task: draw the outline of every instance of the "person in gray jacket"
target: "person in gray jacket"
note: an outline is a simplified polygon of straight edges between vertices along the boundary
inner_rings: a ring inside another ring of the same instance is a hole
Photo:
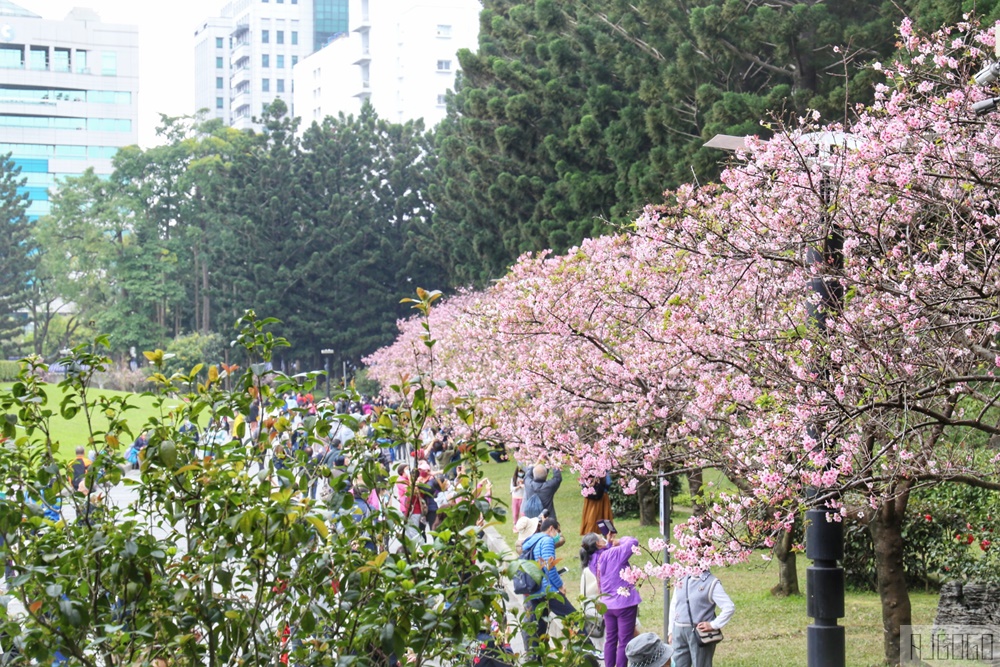
[[[554,504],[554,496],[562,482],[562,475],[560,470],[556,470],[549,479],[548,470],[544,465],[539,464],[534,467],[531,475],[526,476],[524,484],[524,507],[527,507],[533,496],[537,496],[543,509],[548,510],[548,516],[553,519],[558,520]]]
[[[701,646],[696,639],[697,630],[708,631],[721,629],[735,613],[735,605],[723,588],[720,581],[707,569],[696,576],[687,576],[677,582],[670,603],[668,619],[668,641],[674,650],[673,667],[712,667],[716,643]],[[721,612],[716,615],[717,606]]]

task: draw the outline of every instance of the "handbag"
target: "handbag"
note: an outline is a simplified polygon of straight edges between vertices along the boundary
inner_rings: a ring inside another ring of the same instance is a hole
[[[528,572],[521,568],[514,576],[512,582],[513,590],[515,594],[524,595],[532,595],[538,592],[541,587],[541,583],[537,580]],[[532,554],[535,546],[534,544],[531,549],[521,555],[520,560],[533,560]]]
[[[700,646],[708,646],[722,641],[724,637],[721,629],[712,629],[705,631],[698,629],[697,624],[694,620],[690,605],[690,577],[688,577],[686,584],[687,594],[685,599],[691,620],[694,625],[696,643]],[[716,578],[712,583],[710,589],[710,595],[712,588],[718,581]]]
[[[583,627],[583,634],[588,637],[593,638],[604,637],[606,629],[605,626],[605,621],[603,617],[589,617],[585,619]]]

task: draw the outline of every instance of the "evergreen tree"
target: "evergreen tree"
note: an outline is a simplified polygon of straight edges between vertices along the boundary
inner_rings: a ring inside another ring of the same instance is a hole
[[[4,358],[17,355],[19,351],[13,340],[23,332],[24,322],[19,313],[27,305],[30,295],[30,288],[36,257],[35,246],[31,226],[26,215],[28,204],[28,194],[17,190],[27,182],[20,175],[20,170],[8,154],[0,157],[0,355]]]
[[[869,60],[889,57],[895,47],[894,24],[902,15],[892,0],[770,2],[766,0],[570,0],[485,0],[478,52],[459,52],[463,75],[435,141],[440,161],[431,194],[437,236],[452,268],[452,284],[479,283],[500,276],[520,253],[550,248],[558,251],[634,218],[643,205],[658,202],[664,189],[695,179],[706,181],[718,175],[720,155],[702,145],[715,134],[766,134],[760,122],[817,110],[828,119],[843,119],[847,103],[867,100],[874,72],[862,67]]]

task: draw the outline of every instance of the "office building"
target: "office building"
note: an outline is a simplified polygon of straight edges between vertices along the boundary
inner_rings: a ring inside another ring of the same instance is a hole
[[[292,109],[292,70],[298,62],[336,37],[346,33],[348,26],[348,0],[234,0],[223,7],[219,16],[202,22],[195,31],[195,66],[196,104],[198,109],[207,109],[209,117],[222,118],[227,124],[240,129],[260,128],[258,121],[263,109],[279,97]]]
[[[422,117],[429,128],[445,117],[447,91],[454,88],[458,69],[457,51],[464,48],[475,50],[478,44],[480,4],[477,0],[349,0],[350,32],[300,62],[294,69],[295,88],[294,109],[306,125],[340,113],[357,115],[364,101],[368,100],[380,116],[395,123]]]
[[[230,106],[230,47],[233,22],[229,17],[215,17],[206,20],[195,32],[195,100],[196,110],[205,112],[207,118],[219,118],[227,125],[231,123]]]
[[[47,20],[6,0],[0,0],[0,154],[10,153],[28,181],[26,189],[30,197],[29,218],[34,219],[49,212],[49,191],[61,177],[80,175],[90,166],[101,176],[112,173],[112,158],[121,147],[138,143],[138,27],[103,23],[95,12],[77,7],[63,20]]]

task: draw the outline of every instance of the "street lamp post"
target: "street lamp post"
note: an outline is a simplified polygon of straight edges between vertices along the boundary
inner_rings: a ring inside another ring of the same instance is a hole
[[[335,352],[335,350],[329,348],[321,349],[321,354],[324,358],[324,363],[326,387],[326,396],[329,401],[331,395],[330,386],[330,358]]]
[[[836,520],[836,511],[824,508],[816,508],[806,511],[806,556],[814,562],[807,568],[806,577],[807,599],[807,615],[815,620],[807,629],[807,667],[844,667],[846,663],[846,649],[845,628],[837,622],[845,616],[845,574],[839,563],[844,557],[843,523]],[[826,314],[841,307],[843,300],[843,287],[835,275],[843,268],[843,236],[836,224],[831,224],[821,249],[809,248],[807,261],[818,268],[817,276],[810,281],[809,288],[820,298],[820,308],[807,304],[810,319],[822,335],[827,331]],[[847,133],[821,132],[803,137],[818,146],[820,158],[839,148],[854,148],[857,142]],[[704,145],[713,148],[734,151],[745,147],[745,137],[718,135]],[[829,177],[825,175],[821,193],[825,200],[831,191]],[[822,491],[814,488],[809,494],[814,497]],[[809,433],[813,440],[819,440],[819,433]]]
[[[669,479],[661,474],[657,479],[657,483],[659,490],[660,532],[666,545],[662,554],[664,565],[670,562],[669,542],[670,544],[671,526],[672,496]],[[669,637],[670,584],[670,580],[664,580],[663,599],[663,638]]]

